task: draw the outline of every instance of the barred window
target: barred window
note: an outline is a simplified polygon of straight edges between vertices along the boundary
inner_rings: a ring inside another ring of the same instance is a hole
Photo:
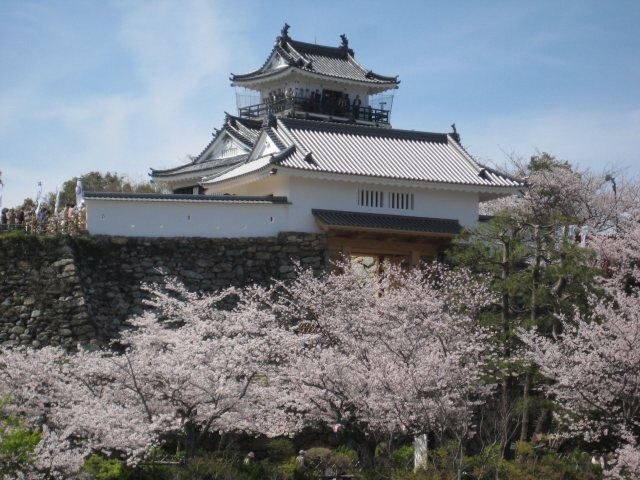
[[[361,206],[371,207],[375,207],[384,208],[384,192],[382,191],[360,189],[358,192],[358,205]]]
[[[393,192],[389,192],[389,208],[395,209],[406,210],[414,210],[414,194],[410,193]]]

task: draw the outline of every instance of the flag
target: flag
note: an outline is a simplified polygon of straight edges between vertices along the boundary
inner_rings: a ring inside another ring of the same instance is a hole
[[[56,187],[56,194],[55,205],[54,214],[57,216],[60,210],[60,208],[61,192],[60,187]]]
[[[35,201],[36,205],[35,215],[38,217],[42,207],[42,183],[40,180],[38,183],[38,188]]]
[[[84,205],[83,189],[81,176],[80,178],[79,176],[77,179],[76,191],[75,189],[76,197],[76,209],[81,209]]]

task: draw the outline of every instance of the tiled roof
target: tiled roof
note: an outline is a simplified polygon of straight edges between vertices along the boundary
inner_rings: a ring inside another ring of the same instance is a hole
[[[152,176],[157,178],[168,177],[172,177],[178,175],[184,175],[193,174],[194,177],[200,177],[205,174],[210,174],[215,171],[220,169],[227,168],[246,160],[247,154],[221,159],[215,159],[203,161],[196,163],[191,163],[168,169],[160,170],[152,169]]]
[[[232,136],[251,148],[256,141],[262,126],[262,120],[249,119],[236,116],[226,113],[225,124],[221,131],[225,130]]]
[[[435,218],[366,213],[316,209],[312,209],[312,214],[322,223],[328,227],[368,229],[429,233],[447,235],[455,235],[459,233],[461,227],[457,220]]]
[[[479,187],[493,190],[497,187],[513,189],[523,186],[520,181],[478,164],[450,135],[392,129],[382,129],[363,126],[280,118],[274,128],[270,127],[269,136],[277,136],[285,148],[279,155],[261,158],[231,169],[213,181],[221,181],[247,174],[266,168],[269,164],[307,171],[418,181]]]
[[[178,194],[149,194],[133,193],[111,192],[84,192],[84,199],[109,200],[128,200],[149,201],[180,202],[217,203],[257,203],[284,204],[288,203],[287,197],[283,196],[248,196],[226,195],[200,195]]]
[[[226,113],[225,123],[222,128],[218,130],[212,139],[198,156],[191,163],[167,169],[151,169],[150,175],[155,178],[168,179],[172,177],[182,176],[191,174],[193,178],[200,178],[205,175],[209,175],[223,171],[234,165],[242,162],[247,159],[247,154],[238,155],[230,157],[215,159],[207,158],[206,154],[211,146],[220,135],[224,132],[246,146],[249,151],[254,145],[258,137],[262,127],[262,121],[237,117]]]
[[[272,166],[271,157],[264,157],[248,163],[244,163],[232,169],[222,173],[218,173],[214,172],[203,179],[201,183],[204,184],[217,182],[233,178],[240,177],[247,174],[255,172],[262,169],[269,168]]]
[[[261,68],[250,73],[239,75],[232,74],[230,79],[235,85],[279,74],[289,68],[299,69],[303,71],[329,77],[344,79],[371,84],[389,85],[389,89],[394,87],[400,82],[396,77],[379,75],[365,68],[355,60],[353,50],[344,45],[339,47],[332,47],[313,44],[293,40],[288,37],[279,38],[264,64]],[[272,69],[267,69],[270,59],[277,54],[285,60],[286,65]]]
[[[449,135],[393,129],[382,129],[371,127],[287,119],[279,119],[277,134],[300,147],[281,164],[285,166],[305,170],[400,179],[478,186],[501,187],[520,187],[520,182],[480,165]]]

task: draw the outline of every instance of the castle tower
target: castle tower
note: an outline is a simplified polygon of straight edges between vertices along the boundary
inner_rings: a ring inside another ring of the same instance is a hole
[[[285,24],[272,49],[262,67],[250,73],[238,75],[232,74],[230,79],[236,90],[239,117],[244,118],[264,118],[270,115],[338,122],[390,127],[390,117],[394,91],[400,83],[397,77],[384,76],[367,69],[358,63],[345,35],[341,35],[341,44],[337,47],[317,45],[293,40],[288,33],[289,25]]]

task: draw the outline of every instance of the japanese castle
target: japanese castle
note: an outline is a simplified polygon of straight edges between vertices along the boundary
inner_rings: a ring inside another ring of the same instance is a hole
[[[289,35],[289,27],[286,23],[262,66],[251,73],[230,75],[231,85],[236,88],[237,115],[226,114],[223,125],[193,162],[168,169],[151,169],[152,181],[164,184],[174,193],[161,195],[108,193],[86,193],[87,227],[91,234],[154,237],[252,237],[273,236],[283,232],[326,233],[329,252],[350,255],[380,255],[407,259],[412,263],[435,256],[462,228],[478,222],[479,202],[511,194],[522,186],[521,182],[477,163],[462,147],[458,133],[434,133],[394,129],[391,125],[392,97],[400,82],[396,76],[385,76],[368,69],[359,63],[344,34],[338,46],[325,46],[293,40]]]

